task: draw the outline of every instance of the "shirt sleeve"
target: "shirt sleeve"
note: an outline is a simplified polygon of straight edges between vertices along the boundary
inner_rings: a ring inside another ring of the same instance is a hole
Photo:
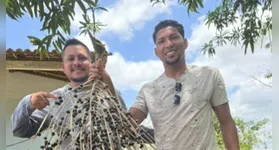
[[[28,138],[34,135],[38,130],[41,125],[42,122],[48,112],[49,108],[47,107],[41,110],[36,110],[33,112],[32,113],[31,106],[31,94],[26,96],[20,101],[20,102],[12,115],[11,120],[11,125],[12,131],[14,136]],[[50,121],[50,118],[47,118],[44,124],[41,129],[42,130],[44,130],[48,125]]]
[[[133,105],[130,107],[132,107],[136,108],[140,110],[146,114],[148,114],[148,108],[146,102],[145,93],[144,95],[145,86],[143,86],[140,90]]]
[[[25,138],[29,138],[36,134],[41,125],[43,122],[43,124],[40,130],[41,131],[47,129],[51,121],[51,114],[49,115],[48,116],[44,122],[44,124],[43,121],[48,113],[50,113],[50,109],[55,106],[50,105],[41,110],[36,109],[36,110],[32,112],[31,107],[31,94],[25,96],[19,103],[12,115],[11,118],[11,129],[14,136],[19,137]],[[58,89],[54,91],[50,92],[51,93],[57,96],[61,96],[64,91],[66,88],[66,86],[63,87]],[[54,99],[50,99],[49,98],[50,102],[54,102]]]
[[[223,78],[221,74],[217,68],[214,72],[213,79],[214,83],[213,81],[213,92],[210,100],[213,107],[215,107],[223,104],[228,102],[228,98],[227,96],[225,83]]]

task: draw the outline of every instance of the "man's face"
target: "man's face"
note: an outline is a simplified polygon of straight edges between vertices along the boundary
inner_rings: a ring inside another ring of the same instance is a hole
[[[63,68],[64,72],[69,79],[69,80],[73,82],[80,83],[87,81],[89,75],[89,71],[90,57],[86,50],[86,48],[81,45],[71,45],[66,47],[64,52],[62,68]]]
[[[179,33],[177,28],[170,26],[169,26],[159,30],[156,35],[156,39],[155,43],[156,43],[155,53],[160,60],[169,65],[173,65],[185,58],[184,55],[185,50],[187,47],[187,40],[183,39],[183,38],[180,33]]]
[[[104,56],[103,59],[103,64],[104,66],[102,67],[106,68],[107,60],[107,56]]]

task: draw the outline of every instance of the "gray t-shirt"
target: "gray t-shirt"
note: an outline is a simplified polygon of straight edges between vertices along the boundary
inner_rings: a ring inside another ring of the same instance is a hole
[[[213,122],[213,114],[212,107],[220,105],[228,102],[225,85],[222,77],[218,69],[207,67],[201,67],[192,65],[187,67],[186,71],[180,77],[177,81],[174,79],[167,77],[164,73],[152,82],[146,84],[142,87],[136,100],[132,107],[137,108],[147,114],[149,113],[154,127],[156,146],[158,150],[213,150],[217,149],[215,138]],[[174,98],[175,94],[179,95],[182,98],[179,105],[174,104]],[[175,90],[175,86],[177,82],[182,83],[182,89],[180,93]]]

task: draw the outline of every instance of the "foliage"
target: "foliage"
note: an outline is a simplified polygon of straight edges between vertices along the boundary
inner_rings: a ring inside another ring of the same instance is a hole
[[[81,34],[89,34],[92,41],[92,43],[96,42],[93,37],[97,31],[98,33],[104,25],[100,22],[95,20],[95,12],[99,10],[108,11],[105,8],[98,5],[99,0],[94,1],[90,0],[46,0],[42,1],[32,0],[6,0],[7,15],[14,20],[20,19],[24,14],[28,14],[33,18],[39,18],[43,23],[41,31],[46,31],[49,33],[45,37],[41,39],[32,36],[28,36],[32,44],[38,47],[38,53],[47,55],[51,43],[58,52],[61,52],[65,39],[64,34],[70,35],[71,20],[73,20],[75,15],[75,5],[83,11],[83,21],[80,22],[81,26]],[[216,47],[222,46],[225,44],[230,43],[233,45],[241,44],[244,48],[244,53],[246,54],[249,46],[252,53],[254,52],[256,42],[261,38],[263,43],[263,37],[267,35],[269,36],[269,42],[265,44],[265,48],[271,48],[272,36],[271,37],[272,23],[272,16],[264,17],[263,14],[266,12],[271,12],[272,6],[271,0],[223,0],[218,7],[208,13],[206,19],[206,24],[209,26],[213,25],[217,29],[216,36],[207,43],[205,43],[202,47],[203,54],[208,53],[208,55],[214,55]],[[193,12],[198,13],[198,9],[204,8],[204,4],[203,0],[178,0],[177,2],[181,5],[187,6],[187,13]],[[154,5],[158,3],[166,3],[166,0],[149,0]],[[259,7],[262,11],[262,15],[258,15]],[[90,18],[87,11],[92,12],[92,17]],[[236,23],[240,19],[240,26]],[[234,28],[227,28],[231,26]]]
[[[203,5],[203,0],[178,0],[178,3],[181,5],[187,6],[188,4],[187,11],[188,15],[191,13],[189,12],[193,12],[198,13],[198,10],[197,9],[205,7]],[[166,1],[167,0],[150,0],[151,4],[152,2],[154,6],[155,4],[159,3],[164,3],[165,5]]]
[[[90,0],[46,0],[42,1],[34,0],[6,0],[6,13],[10,18],[18,21],[23,15],[28,14],[32,18],[39,18],[42,23],[41,31],[46,31],[47,35],[41,39],[37,37],[32,36],[28,36],[32,44],[38,48],[36,52],[40,54],[40,58],[43,59],[44,54],[48,57],[49,47],[50,49],[51,44],[59,54],[62,50],[62,45],[64,45],[66,40],[65,35],[71,35],[71,20],[73,20],[75,15],[75,8],[76,6],[82,10],[84,20],[80,22],[81,26],[81,34],[89,34],[89,35],[94,46],[99,43],[94,36],[96,32],[99,32],[101,27],[105,26],[99,22],[95,20],[95,12],[100,10],[107,11],[106,9],[98,5],[99,0],[94,1]],[[88,16],[88,12],[92,12],[92,18]]]
[[[270,37],[269,42],[265,44],[265,48],[270,48],[270,44],[272,41],[271,37],[272,23],[272,16],[263,17],[265,12],[271,12],[272,7],[271,0],[223,0],[221,4],[213,11],[207,14],[206,23],[208,26],[213,25],[217,30],[216,36],[208,42],[215,44],[213,45],[204,44],[202,49],[204,53],[208,51],[208,54],[215,54],[215,49],[214,45],[222,46],[228,42],[234,45],[241,44],[244,48],[244,54],[246,54],[249,46],[252,53],[254,53],[256,43],[259,39],[263,39],[267,34]],[[260,8],[262,12],[259,16],[259,8]],[[238,26],[238,21],[240,21],[240,26]],[[232,29],[227,27],[232,26]]]
[[[203,45],[202,48],[203,54],[208,53],[209,56],[214,55],[216,47],[222,46],[225,44],[230,43],[235,46],[240,43],[244,48],[244,54],[246,54],[249,46],[252,53],[254,53],[256,43],[260,38],[263,43],[263,37],[269,35],[269,42],[265,44],[265,48],[271,49],[272,35],[271,37],[272,25],[272,16],[263,17],[263,14],[267,12],[271,12],[272,8],[272,0],[222,0],[219,6],[214,9],[213,11],[209,11],[206,17],[206,24],[209,28],[212,25],[217,29],[215,37],[208,42]],[[188,15],[190,11],[198,13],[197,9],[203,8],[203,0],[178,0],[178,3],[187,6]],[[161,3],[165,3],[167,0],[151,0],[154,4]],[[262,14],[259,15],[258,13],[261,8]],[[240,21],[240,26],[238,22],[238,21]]]
[[[268,140],[271,140],[271,135],[270,133],[262,132],[261,131],[267,124],[269,121],[268,119],[264,119],[256,121],[244,121],[242,118],[236,117],[234,119],[238,132],[239,139],[240,145],[240,149],[247,150],[251,150],[257,146],[262,146],[266,147],[267,146],[266,143]],[[217,118],[214,114],[214,126],[215,130],[216,138],[218,145],[219,149],[225,149],[224,146],[222,135],[219,123]],[[263,137],[266,139],[261,139],[261,137]]]

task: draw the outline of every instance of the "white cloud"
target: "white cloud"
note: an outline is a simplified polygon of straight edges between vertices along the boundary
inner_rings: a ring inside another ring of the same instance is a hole
[[[94,51],[93,45],[89,36],[88,35],[84,36],[86,35],[78,35],[74,38],[76,38],[81,41],[87,46],[88,46],[88,48],[92,51]],[[102,43],[103,44],[104,44],[107,51],[109,52],[110,51],[109,47],[106,42],[107,41],[104,41],[100,39],[97,37],[99,41],[100,40]]]
[[[104,28],[103,26],[100,36],[112,36],[117,35],[122,40],[130,40],[134,35],[134,31],[139,30],[143,28],[147,21],[151,20],[158,15],[163,14],[167,14],[171,13],[170,6],[174,5],[174,2],[166,2],[166,5],[162,4],[157,4],[153,6],[149,1],[135,0],[118,0],[114,5],[110,6],[104,6],[109,12],[102,11],[96,14],[96,19],[106,25]],[[82,19],[81,11],[78,9],[76,9],[76,16],[73,23],[73,30],[77,31],[80,25],[79,23]]]
[[[143,84],[154,79],[158,76],[163,72],[163,67],[160,61],[154,60],[150,60],[139,62],[126,61],[120,53],[115,52],[112,56],[109,56],[107,64],[107,69],[118,89],[122,91],[129,89],[135,90],[138,91]]]

